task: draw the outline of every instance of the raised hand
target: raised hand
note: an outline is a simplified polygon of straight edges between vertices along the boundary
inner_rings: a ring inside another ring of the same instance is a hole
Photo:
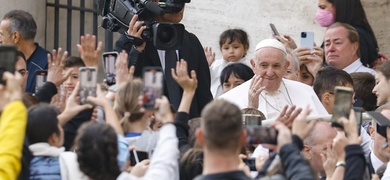
[[[100,40],[96,47],[96,44],[97,40],[95,35],[90,36],[92,35],[86,34],[88,35],[82,36],[80,38],[80,44],[77,44],[77,46],[80,56],[84,62],[86,66],[92,66],[98,68],[98,65],[101,53],[102,47],[103,45],[101,41]]]
[[[185,92],[191,92],[195,93],[198,83],[196,75],[196,73],[193,69],[191,72],[191,77],[189,77],[187,68],[188,68],[187,62],[183,59],[176,63],[176,71],[175,73],[175,69],[172,68],[171,71],[172,76],[175,81],[182,87]]]
[[[116,71],[116,82],[118,86],[124,82],[125,82],[128,80],[132,80],[134,77],[135,67],[133,66],[130,67],[130,69],[128,69],[128,54],[123,50],[118,56],[116,60],[116,65],[115,63]]]
[[[265,88],[265,86],[261,86],[263,81],[263,78],[259,75],[255,75],[251,82],[250,87],[248,93],[248,108],[251,108],[258,109],[259,103],[259,96],[261,93]]]
[[[214,62],[215,58],[215,52],[213,52],[211,47],[205,47],[204,50],[207,61],[209,66],[212,66],[210,65]]]
[[[291,129],[292,127],[292,125],[297,116],[299,115],[302,110],[301,108],[296,109],[296,106],[294,105],[290,107],[286,105],[283,109],[282,111],[275,121],[277,121],[281,122],[287,126],[287,127]]]
[[[297,47],[297,46],[295,42],[291,37],[292,36],[286,35],[283,36],[283,37],[275,35],[274,38],[276,38],[278,40],[282,43],[283,43],[286,48],[292,49],[296,49]]]
[[[173,123],[174,119],[172,113],[170,109],[170,104],[168,100],[164,95],[162,98],[156,99],[156,109],[158,109],[155,113],[155,118],[163,123],[163,124],[168,123]]]
[[[302,140],[307,136],[314,126],[316,122],[315,120],[308,122],[307,121],[307,116],[310,114],[311,110],[309,106],[307,106],[303,111],[301,114],[297,113],[299,114],[292,123],[292,133],[296,135]],[[294,112],[295,114],[298,110]]]
[[[0,110],[2,110],[5,105],[13,101],[20,100],[22,99],[23,91],[22,89],[23,79],[22,75],[19,73],[12,74],[8,72],[4,72],[2,79],[6,82],[6,85],[1,85],[0,83]]]
[[[48,62],[48,70],[47,81],[54,83],[56,86],[60,86],[70,75],[73,69],[74,68],[69,68],[66,72],[64,76],[62,73],[62,65],[65,61],[67,57],[68,53],[67,51],[62,52],[62,48],[58,48],[58,51],[54,50],[52,50],[52,56],[49,54],[47,54]]]

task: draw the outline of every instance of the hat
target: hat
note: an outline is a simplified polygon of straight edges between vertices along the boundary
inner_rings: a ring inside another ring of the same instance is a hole
[[[275,39],[267,39],[263,40],[256,45],[255,50],[256,51],[262,48],[270,47],[278,49],[282,51],[286,54],[286,49],[284,45],[282,43]]]

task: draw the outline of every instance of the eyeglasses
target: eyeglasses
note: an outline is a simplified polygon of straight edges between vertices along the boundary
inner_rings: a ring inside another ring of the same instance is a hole
[[[23,76],[25,76],[25,75],[28,71],[26,69],[22,69],[17,71]]]

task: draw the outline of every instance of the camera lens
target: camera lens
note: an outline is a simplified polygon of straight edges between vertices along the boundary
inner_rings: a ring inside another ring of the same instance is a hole
[[[301,32],[301,36],[302,38],[306,38],[307,37],[307,33],[305,32]]]
[[[175,33],[175,29],[173,27],[169,26],[164,26],[163,29],[162,27],[158,33],[158,37],[160,41],[164,43],[168,43],[174,39]]]

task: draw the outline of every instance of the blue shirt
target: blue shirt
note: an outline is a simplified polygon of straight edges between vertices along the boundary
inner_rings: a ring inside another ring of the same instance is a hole
[[[35,72],[38,70],[47,70],[48,66],[48,62],[47,55],[49,53],[51,53],[45,49],[41,47],[40,47],[38,43],[35,43],[36,47],[35,51],[32,54],[27,60],[27,69],[29,73],[27,81],[26,90],[26,92],[33,93],[35,92],[35,85],[36,81],[35,76]]]

